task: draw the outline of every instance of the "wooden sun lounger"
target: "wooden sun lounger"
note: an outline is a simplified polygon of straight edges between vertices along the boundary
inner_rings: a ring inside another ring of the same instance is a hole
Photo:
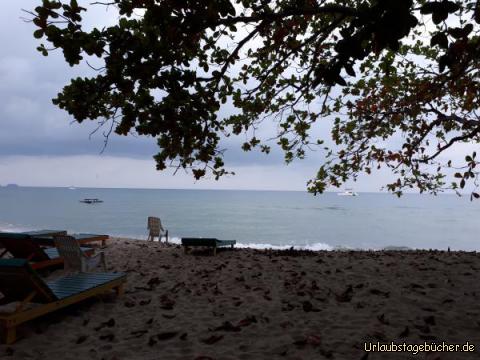
[[[20,302],[13,313],[0,313],[0,327],[3,331],[3,341],[8,344],[15,342],[17,326],[35,318],[94,296],[114,290],[120,296],[123,292],[123,287],[126,280],[126,275],[122,273],[80,273],[71,275],[49,282],[44,282],[31,267],[26,259],[0,259],[0,292],[6,297],[0,300],[3,305],[15,301]],[[28,308],[29,303],[34,303],[38,306]]]
[[[31,262],[32,269],[40,269],[63,264],[63,260],[60,256],[56,248],[42,248],[38,243],[35,238],[27,234],[13,233],[0,233],[0,242],[3,246],[4,250],[0,255],[0,259],[8,252],[15,258],[25,259]],[[85,254],[90,255],[93,253],[93,248],[83,247],[82,250]]]
[[[219,240],[215,238],[182,238],[181,241],[184,248],[185,253],[187,253],[190,247],[195,247],[200,246],[205,247],[209,247],[213,248],[213,255],[216,256],[217,248],[230,246],[233,250],[234,245],[236,244],[236,240]]]

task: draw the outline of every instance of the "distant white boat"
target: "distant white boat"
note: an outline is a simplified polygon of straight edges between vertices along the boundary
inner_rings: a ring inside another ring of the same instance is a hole
[[[336,194],[339,196],[358,196],[358,193],[357,193],[350,188],[346,188],[344,192],[338,193]]]
[[[72,186],[68,187],[69,190],[76,190],[76,187]]]

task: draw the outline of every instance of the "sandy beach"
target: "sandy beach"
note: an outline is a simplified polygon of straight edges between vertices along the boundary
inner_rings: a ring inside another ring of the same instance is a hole
[[[221,250],[215,258],[208,252],[185,254],[179,246],[126,239],[111,239],[106,250],[109,271],[124,271],[129,275],[126,291],[122,298],[111,295],[87,301],[22,325],[18,330],[21,339],[11,346],[0,345],[0,358],[23,359],[204,359],[426,359],[476,359],[480,350],[480,259],[476,253],[428,251],[334,252],[263,251],[250,249]],[[447,343],[464,345],[467,341],[475,346],[475,352],[397,353],[365,352],[365,343],[388,344],[393,341],[397,344]],[[57,270],[49,276],[61,276],[63,270]]]

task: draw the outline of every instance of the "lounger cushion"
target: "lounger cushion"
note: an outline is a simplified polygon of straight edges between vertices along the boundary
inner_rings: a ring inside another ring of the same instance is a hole
[[[235,245],[237,241],[233,240],[219,240],[215,238],[182,238],[182,245],[185,246],[197,246],[218,247]]]
[[[125,273],[115,273],[112,272],[108,273],[79,273],[70,275],[47,283],[47,285],[51,290],[60,300],[80,293],[105,284],[111,281],[124,277]]]

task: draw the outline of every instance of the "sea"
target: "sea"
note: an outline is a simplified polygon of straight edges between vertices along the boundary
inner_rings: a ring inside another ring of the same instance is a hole
[[[470,201],[468,196],[459,197],[454,194],[431,195],[407,194],[400,198],[384,193],[361,193],[357,196],[338,196],[335,192],[316,196],[306,192],[286,191],[186,190],[152,189],[140,189],[0,187],[0,231],[21,231],[47,229],[57,229],[75,233],[94,233],[141,239],[147,239],[147,216],[158,216],[168,231],[171,242],[178,243],[182,237],[211,237],[237,241],[239,247],[286,249],[292,247],[299,249],[324,250],[361,249],[368,250],[395,249],[430,249],[475,251],[480,250],[480,201]],[[87,204],[79,201],[85,198],[99,198],[103,203]]]

